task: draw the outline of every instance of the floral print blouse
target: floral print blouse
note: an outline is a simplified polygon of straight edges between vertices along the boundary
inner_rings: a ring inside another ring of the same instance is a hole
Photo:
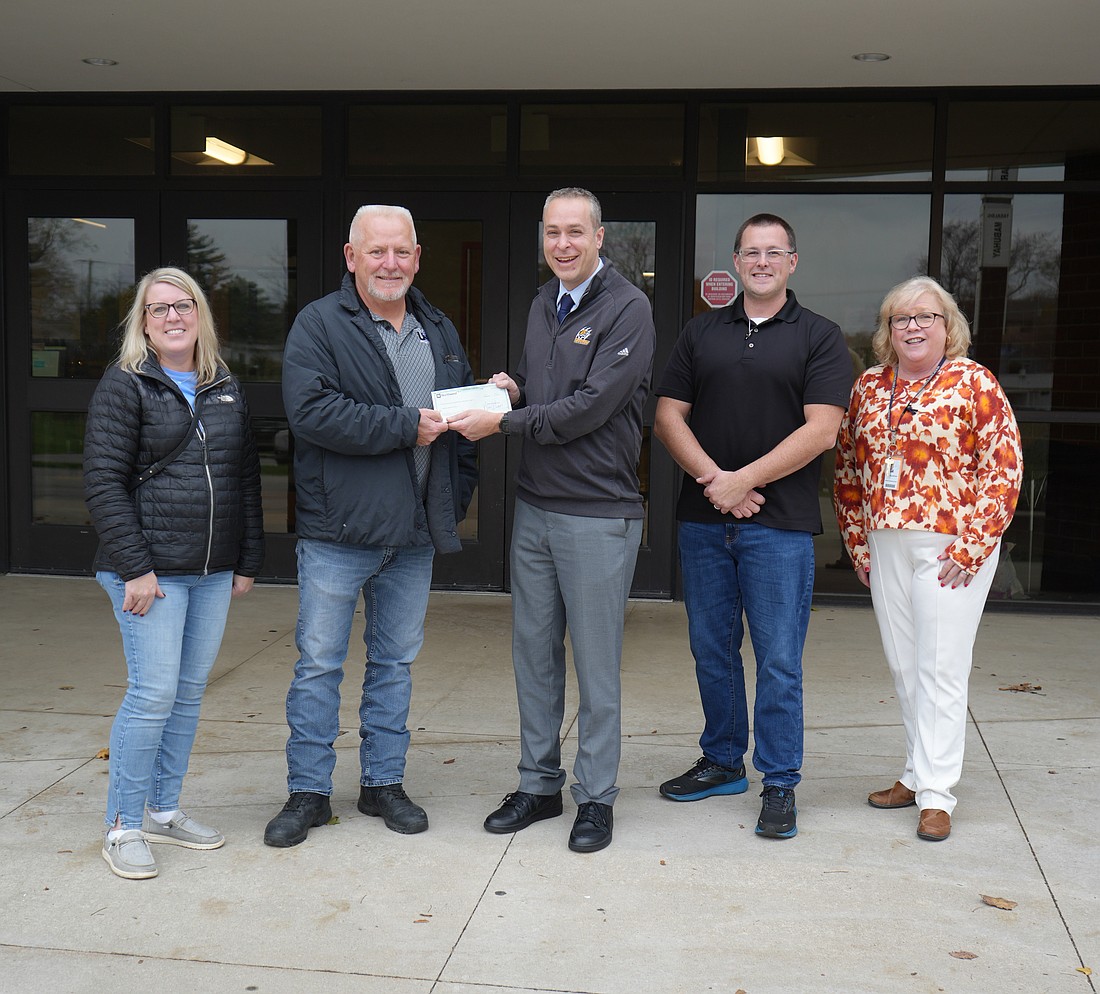
[[[842,538],[857,569],[871,564],[866,532],[873,529],[918,529],[958,536],[946,549],[951,559],[970,574],[976,573],[1012,520],[1018,498],[1023,469],[1020,434],[1010,405],[994,376],[985,367],[965,357],[948,359],[928,381],[898,381],[891,412],[894,369],[884,364],[870,368],[857,379],[839,433],[833,501]],[[896,473],[896,480],[888,481],[888,473]]]

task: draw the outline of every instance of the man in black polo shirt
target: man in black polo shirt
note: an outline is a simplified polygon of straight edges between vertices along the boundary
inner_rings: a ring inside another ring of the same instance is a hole
[[[833,447],[851,387],[852,367],[843,334],[836,324],[802,307],[786,286],[798,263],[794,230],[779,216],[759,213],[743,223],[734,240],[734,266],[744,290],[728,307],[693,318],[684,328],[656,391],[659,397],[654,431],[685,472],[678,506],[679,550],[689,631],[706,724],[700,740],[703,756],[689,771],[660,785],[663,796],[683,802],[748,790],[744,763],[749,727],[741,646],[746,618],[757,666],[753,766],[762,774],[763,802],[756,834],[785,839],[797,834],[795,796],[803,754],[802,655],[809,619],[814,571],[812,536],[822,531],[817,488],[821,454]]]

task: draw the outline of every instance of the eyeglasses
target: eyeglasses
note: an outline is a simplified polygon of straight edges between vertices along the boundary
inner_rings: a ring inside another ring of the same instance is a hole
[[[786,256],[795,254],[793,250],[784,250],[776,248],[772,248],[762,252],[763,251],[756,249],[743,249],[737,250],[734,254],[738,256],[743,262],[752,263],[757,263],[763,256],[770,263],[778,263]]]
[[[171,304],[162,302],[145,303],[144,308],[151,317],[158,319],[166,317],[170,309],[175,309],[178,316],[184,317],[191,313],[196,308],[196,301],[191,298],[183,298]]]
[[[934,323],[936,318],[945,319],[944,315],[932,312],[926,312],[914,315],[904,315],[900,314],[890,315],[889,320],[890,327],[897,331],[903,331],[907,329],[911,322],[915,322],[919,329],[929,329]]]

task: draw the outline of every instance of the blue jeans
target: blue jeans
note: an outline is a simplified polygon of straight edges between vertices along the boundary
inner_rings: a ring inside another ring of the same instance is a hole
[[[802,656],[810,614],[814,569],[812,537],[808,531],[788,531],[751,523],[708,524],[680,522],[679,549],[690,638],[705,719],[700,745],[706,758],[730,769],[740,766],[747,750],[749,729],[744,670],[741,648],[747,619],[757,670],[753,725],[755,744],[752,764],[762,775],[763,784],[789,788],[799,784],[803,752]]]
[[[209,575],[157,576],[164,598],[156,598],[144,617],[122,611],[126,584],[115,572],[100,571],[95,578],[110,597],[120,629],[128,673],[127,690],[110,731],[109,780],[106,822],[112,828],[119,820],[123,829],[141,829],[145,806],[154,811],[171,811],[179,808],[179,798],[197,728],[202,695],[221,644],[232,591],[232,573],[227,571]]]
[[[361,593],[365,604],[366,667],[359,712],[361,785],[378,786],[402,782],[409,736],[406,724],[411,694],[411,665],[422,644],[424,622],[430,590],[434,552],[433,546],[366,547],[300,538],[297,544],[300,607],[295,641],[300,655],[287,698],[287,720],[291,732],[286,746],[289,793],[310,792],[331,795],[336,754],[333,746],[339,732],[340,688],[354,614]]]

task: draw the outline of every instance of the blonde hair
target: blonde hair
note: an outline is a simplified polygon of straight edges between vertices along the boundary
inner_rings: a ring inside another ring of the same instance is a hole
[[[226,367],[220,355],[215,323],[209,303],[199,284],[187,273],[177,268],[166,267],[156,269],[146,274],[137,285],[132,305],[122,324],[122,339],[118,356],[118,366],[127,372],[136,372],[149,357],[156,354],[145,334],[146,311],[145,306],[147,293],[155,283],[167,283],[183,291],[195,300],[198,334],[195,351],[197,385],[201,386],[212,382],[217,378],[219,369]]]
[[[964,355],[968,352],[971,342],[971,334],[969,324],[952,294],[933,278],[926,276],[917,276],[898,284],[887,293],[880,307],[878,326],[872,338],[872,347],[878,361],[896,367],[899,359],[891,339],[890,316],[903,310],[924,294],[932,294],[938,301],[938,307],[944,318],[946,329],[945,356],[949,359]]]

